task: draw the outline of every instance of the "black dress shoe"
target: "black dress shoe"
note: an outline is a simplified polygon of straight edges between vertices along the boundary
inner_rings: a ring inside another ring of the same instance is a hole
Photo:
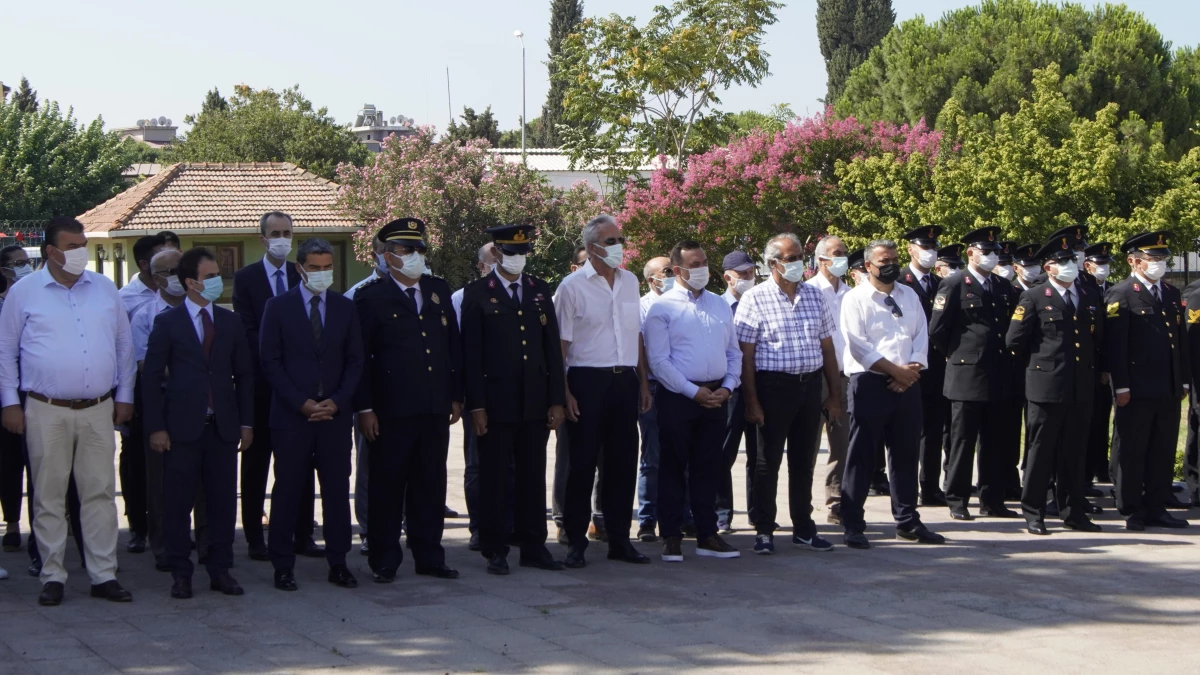
[[[866,550],[871,548],[871,544],[863,533],[846,533],[844,536],[844,545],[853,549]]]
[[[297,591],[298,587],[293,570],[283,570],[274,572],[274,587],[279,590],[286,591]]]
[[[4,535],[1,545],[4,552],[15,552],[20,550],[21,546],[21,535],[17,532],[9,532]]]
[[[971,521],[975,519],[969,512],[966,507],[959,506],[950,507],[950,514],[953,520]]]
[[[489,559],[486,569],[488,574],[497,575],[508,575],[510,570],[505,556],[500,554],[493,554]]]
[[[573,569],[581,569],[586,567],[586,561],[583,550],[570,545],[564,562],[565,567]]]
[[[1145,522],[1140,516],[1130,516],[1126,521],[1125,527],[1127,531],[1131,531],[1140,532],[1145,530]]]
[[[395,581],[396,574],[394,570],[383,570],[385,571],[373,572],[372,575],[373,581],[380,584],[391,583]]]
[[[1085,514],[1094,515],[1099,515],[1103,513],[1103,508],[1086,499],[1082,508]]]
[[[225,595],[234,596],[240,596],[244,594],[244,590],[236,580],[226,571],[220,573],[215,577],[210,580],[210,590],[219,592]]]
[[[1190,498],[1186,501],[1181,500],[1172,493],[1169,493],[1165,499],[1163,506],[1168,509],[1175,510],[1186,510],[1191,509]]]
[[[47,582],[43,587],[38,599],[38,604],[44,606],[56,606],[61,604],[64,592],[64,584],[60,582]]]
[[[132,594],[121,586],[115,579],[96,585],[92,585],[90,593],[91,597],[105,599],[110,601],[123,603],[132,602],[133,598]]]
[[[477,552],[481,551],[480,537],[478,532],[473,532],[470,536],[468,544],[468,550],[472,551]]]
[[[986,517],[1009,518],[1016,518],[1021,517],[1019,513],[1001,504],[992,506],[980,506],[980,515]]]
[[[923,506],[937,507],[939,506],[943,507],[948,506],[944,493],[929,493],[921,496],[920,503]]]
[[[447,505],[444,508],[444,518],[458,518],[460,514],[456,511],[452,509]]]
[[[890,496],[890,486],[886,483],[876,483],[869,488],[868,496]]]
[[[253,544],[248,546],[248,554],[251,559],[257,561],[270,561],[270,556],[266,544],[261,544],[255,545]]]
[[[607,555],[607,559],[620,561],[635,564],[648,564],[651,562],[650,558],[640,553],[631,546],[622,547],[615,549],[610,549]]]
[[[132,532],[130,535],[130,539],[127,545],[127,552],[137,554],[144,553],[146,549],[146,537],[143,533]]]
[[[1188,521],[1183,519],[1178,518],[1165,511],[1152,516],[1145,517],[1145,526],[1160,527],[1174,529],[1179,529],[1189,527]]]
[[[194,596],[190,577],[179,577],[174,580],[170,593],[171,597],[177,599],[190,599]]]
[[[1101,526],[1085,517],[1077,520],[1070,520],[1064,521],[1064,526],[1070,529],[1079,531],[1092,533],[1101,531]]]
[[[307,542],[299,544],[295,547],[294,551],[296,555],[316,558],[325,556],[325,547],[317,544],[310,538]]]
[[[1050,534],[1045,525],[1044,520],[1040,519],[1032,520],[1027,522],[1027,530],[1030,534],[1042,536],[1048,535]]]
[[[924,544],[940,545],[945,543],[945,537],[929,530],[924,524],[917,526],[911,530],[897,529],[897,538]]]
[[[345,565],[334,565],[330,570],[328,577],[329,582],[343,588],[356,588],[358,584],[357,580]]]
[[[437,566],[418,568],[416,570],[416,574],[424,576],[432,576],[441,579],[456,579],[460,576],[458,571],[443,564]]]
[[[565,569],[564,563],[553,558],[548,551],[544,551],[543,555],[526,557],[522,555],[519,561],[519,565],[523,567],[530,567],[550,571],[560,571]]]

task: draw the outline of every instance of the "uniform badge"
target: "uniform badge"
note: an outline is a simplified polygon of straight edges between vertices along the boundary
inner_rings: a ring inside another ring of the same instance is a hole
[[[528,286],[532,288],[534,286],[534,282],[532,278],[527,275],[526,274],[525,280],[526,278],[527,286]]]
[[[1012,316],[1012,320],[1017,321],[1023,321],[1025,314],[1025,307],[1019,304],[1014,311]]]
[[[1119,302],[1114,302],[1107,305],[1107,318],[1116,318],[1119,313]]]
[[[448,321],[445,315],[444,314],[441,318],[441,322],[444,327],[448,326]]]
[[[436,292],[431,294],[431,299],[434,304],[440,304],[440,299]]]
[[[965,297],[969,299],[974,298],[974,294],[970,293],[967,293]]]
[[[498,299],[493,297],[493,298],[490,299],[491,303],[496,304],[498,303]]]
[[[544,314],[540,315],[540,321],[541,325],[546,326],[548,321],[546,316],[547,315]]]
[[[1138,283],[1133,283],[1132,287],[1135,292],[1140,292],[1140,287]]]
[[[1188,324],[1200,324],[1200,310],[1188,310]]]
[[[494,278],[489,278],[488,283],[488,289],[492,289],[496,288],[496,282]]]
[[[912,273],[907,273],[906,276],[906,282],[911,283],[913,282],[913,278],[911,274]]]
[[[964,280],[964,281],[966,285],[971,285],[972,281],[970,276],[966,276]]]
[[[1090,332],[1093,333],[1095,332],[1095,326],[1096,325],[1092,324],[1088,327],[1090,328]]]
[[[1052,297],[1052,292],[1051,290],[1048,286],[1045,290],[1045,296],[1048,297]]]
[[[544,295],[540,293],[538,293],[535,298],[537,300],[544,300]]]
[[[946,302],[946,295],[938,295],[935,299],[933,309],[936,311],[940,311],[944,309]]]

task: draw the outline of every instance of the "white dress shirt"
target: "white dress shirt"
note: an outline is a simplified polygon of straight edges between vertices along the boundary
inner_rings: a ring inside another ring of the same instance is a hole
[[[835,324],[835,330],[832,336],[832,340],[837,358],[839,371],[844,372],[843,361],[843,354],[845,347],[845,339],[840,326],[840,311],[842,299],[849,291],[848,285],[840,279],[836,290],[824,275],[818,271],[817,275],[805,282],[820,289],[833,316]]]
[[[692,398],[700,388],[692,382],[721,381],[721,386],[732,392],[739,386],[742,357],[733,326],[732,314],[727,303],[719,296],[704,290],[698,298],[680,281],[673,288],[659,296],[650,306],[644,325],[644,341],[650,368],[658,381],[670,391]]]
[[[415,278],[411,286],[406,285],[397,280],[392,276],[391,278],[405,296],[408,296],[407,290],[412,288],[417,290],[414,296],[417,312],[419,315],[424,303],[423,295],[419,286],[420,280]]]
[[[0,406],[20,405],[19,391],[35,392],[54,399],[89,399],[101,397],[115,389],[116,402],[132,404],[136,372],[129,320],[119,293],[111,280],[95,272],[85,271],[70,289],[54,279],[48,268],[43,268],[9,290],[0,315]]]
[[[148,347],[148,342],[156,317],[162,312],[172,307],[160,295],[152,301],[145,303],[134,316],[131,322],[131,335],[136,362],[144,361]]]
[[[854,287],[842,300],[840,322],[846,341],[843,363],[846,375],[869,372],[872,365],[883,358],[900,367],[912,363],[919,363],[923,368],[928,367],[928,331],[924,311],[916,291],[900,283],[894,284],[891,296],[902,312],[903,317],[896,317],[885,301],[888,295],[877,290],[871,283]]]
[[[215,338],[215,325],[214,306],[211,302],[209,305],[202,307],[196,303],[190,297],[185,299],[185,303],[201,345],[203,345],[203,324],[200,315],[201,310],[206,311],[210,320],[214,322],[214,340]]]
[[[908,267],[917,283],[924,289],[928,288],[928,292],[931,296],[934,292],[934,283],[932,271],[926,272],[921,272],[918,268],[915,262],[910,262]],[[926,279],[929,281],[926,286]]]
[[[569,275],[560,283],[554,303],[559,324],[561,339],[570,343],[566,356],[566,367],[636,367],[638,362],[638,337],[640,333],[640,302],[637,277],[627,270],[620,268],[614,270],[613,287],[595,270],[590,260],[584,266]]]
[[[452,307],[455,313],[460,330],[461,330],[462,309],[462,304],[465,293],[465,286],[453,292],[451,296],[451,301]]]
[[[726,302],[730,306],[731,306],[739,301],[739,298],[735,296],[734,291],[732,287],[727,287],[726,291],[721,296]]]
[[[649,290],[645,295],[641,296],[639,303],[640,317],[640,322],[644,329],[647,314],[650,308],[661,296],[653,290]],[[676,282],[676,286],[678,286],[680,282]]]
[[[282,284],[285,292],[290,288],[286,267],[288,263],[285,259],[282,265],[277,267],[273,264],[268,256],[265,254],[263,260],[264,268],[268,280],[268,284],[273,296],[278,295],[276,292],[276,272],[282,272]]]
[[[136,276],[118,291],[130,321],[141,307],[152,300],[157,296],[158,291],[149,287],[141,280],[140,276]]]
[[[305,316],[310,316],[311,308],[311,301],[313,297],[319,297],[318,310],[322,326],[324,326],[325,322],[327,304],[326,299],[326,290],[319,294],[315,294],[302,283],[300,285],[300,292],[302,297]]]

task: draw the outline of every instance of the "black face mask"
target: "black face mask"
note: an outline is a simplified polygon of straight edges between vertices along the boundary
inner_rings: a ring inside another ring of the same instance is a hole
[[[899,278],[901,271],[900,265],[896,263],[893,263],[875,267],[877,271],[876,277],[881,282],[885,284],[892,284]]]

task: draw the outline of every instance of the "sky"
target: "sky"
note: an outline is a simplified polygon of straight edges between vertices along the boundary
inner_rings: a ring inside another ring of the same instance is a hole
[[[0,28],[0,80],[14,88],[24,74],[42,98],[73,106],[77,117],[88,121],[102,114],[107,127],[132,126],[137,119],[164,116],[181,125],[185,114],[197,112],[206,92],[214,86],[227,96],[236,83],[277,90],[296,84],[317,107],[325,106],[339,123],[351,122],[363,103],[372,103],[389,117],[401,114],[443,130],[449,119],[446,72],[449,68],[450,101],[456,117],[466,105],[481,110],[490,104],[503,129],[520,127],[522,54],[513,30],[523,30],[526,50],[526,102],[529,118],[538,117],[549,84],[544,63],[548,59],[549,0],[459,0],[338,3],[309,0],[204,0],[192,3],[157,1],[59,0],[55,2],[8,2]],[[771,73],[758,88],[734,88],[722,95],[724,110],[768,110],[772,104],[787,103],[800,115],[820,112],[827,79],[816,39],[815,0],[793,0],[780,10],[766,37]],[[1191,0],[1130,0],[1125,4],[1144,14],[1175,45],[1196,44],[1200,4]],[[971,4],[965,0],[893,0],[898,22],[922,14],[930,22],[950,9]],[[617,14],[647,19],[656,0],[585,0],[586,16]]]

